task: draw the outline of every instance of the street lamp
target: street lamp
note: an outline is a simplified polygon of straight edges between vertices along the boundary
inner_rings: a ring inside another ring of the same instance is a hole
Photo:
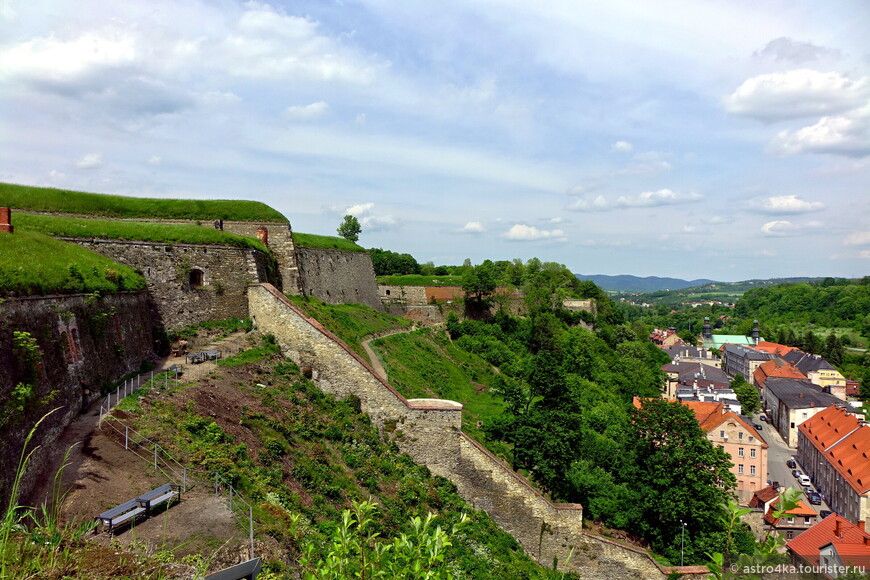
[[[682,527],[681,532],[681,568],[684,564],[684,538],[686,526],[687,524],[681,520],[680,521]]]

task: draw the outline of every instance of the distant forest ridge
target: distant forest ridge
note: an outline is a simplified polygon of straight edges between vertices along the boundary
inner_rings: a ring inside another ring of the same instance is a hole
[[[682,279],[652,276],[646,277],[639,277],[631,275],[588,275],[576,274],[577,278],[581,280],[590,280],[605,291],[628,292],[652,292],[664,290],[674,290],[705,285],[716,281],[708,279],[698,279],[689,281]]]

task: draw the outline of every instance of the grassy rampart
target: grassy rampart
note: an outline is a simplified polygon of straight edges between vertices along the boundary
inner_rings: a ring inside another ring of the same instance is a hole
[[[0,205],[32,211],[66,213],[106,217],[127,218],[209,220],[283,222],[289,221],[282,214],[262,202],[243,200],[205,200],[142,198],[81,192],[49,188],[0,183]]]
[[[362,252],[366,251],[365,249],[354,242],[341,237],[293,232],[294,243],[299,247],[303,247],[321,249],[329,249],[351,251]]]
[[[118,221],[107,219],[89,218],[13,212],[12,221],[17,233],[25,231],[38,232],[53,236],[63,237],[132,240],[165,243],[216,244],[252,248],[268,253],[267,248],[257,239],[193,224],[183,224],[148,222]]]
[[[144,278],[131,269],[76,245],[60,241],[41,233],[17,230],[14,234],[0,234],[0,293],[18,296],[89,292],[112,292],[122,290],[139,290],[147,287]]]

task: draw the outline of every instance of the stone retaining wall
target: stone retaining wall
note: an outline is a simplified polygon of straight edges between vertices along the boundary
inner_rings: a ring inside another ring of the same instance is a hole
[[[296,250],[302,294],[306,296],[314,296],[320,300],[330,304],[353,303],[362,304],[378,310],[383,310],[379,296],[371,257],[367,252],[363,252],[297,247]]]

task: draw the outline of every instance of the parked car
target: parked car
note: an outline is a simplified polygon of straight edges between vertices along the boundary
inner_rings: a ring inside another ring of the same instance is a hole
[[[767,420],[766,416],[762,415],[759,417],[762,422],[767,422]]]
[[[802,474],[796,478],[798,479],[798,480],[802,486],[807,487],[812,487],[812,483],[809,477],[803,474]]]
[[[819,505],[822,503],[821,494],[817,492],[810,491],[807,495],[809,503],[815,505]]]
[[[819,515],[821,519],[824,519],[831,515],[832,515],[833,512],[829,510],[820,510]]]
[[[794,458],[789,458],[786,462],[788,467],[794,469],[796,468],[796,462]]]
[[[759,431],[761,431],[763,428],[764,427],[760,424],[754,424],[754,428]]]
[[[802,475],[802,471],[801,471],[797,469],[793,469],[792,472],[793,476],[797,479]]]

